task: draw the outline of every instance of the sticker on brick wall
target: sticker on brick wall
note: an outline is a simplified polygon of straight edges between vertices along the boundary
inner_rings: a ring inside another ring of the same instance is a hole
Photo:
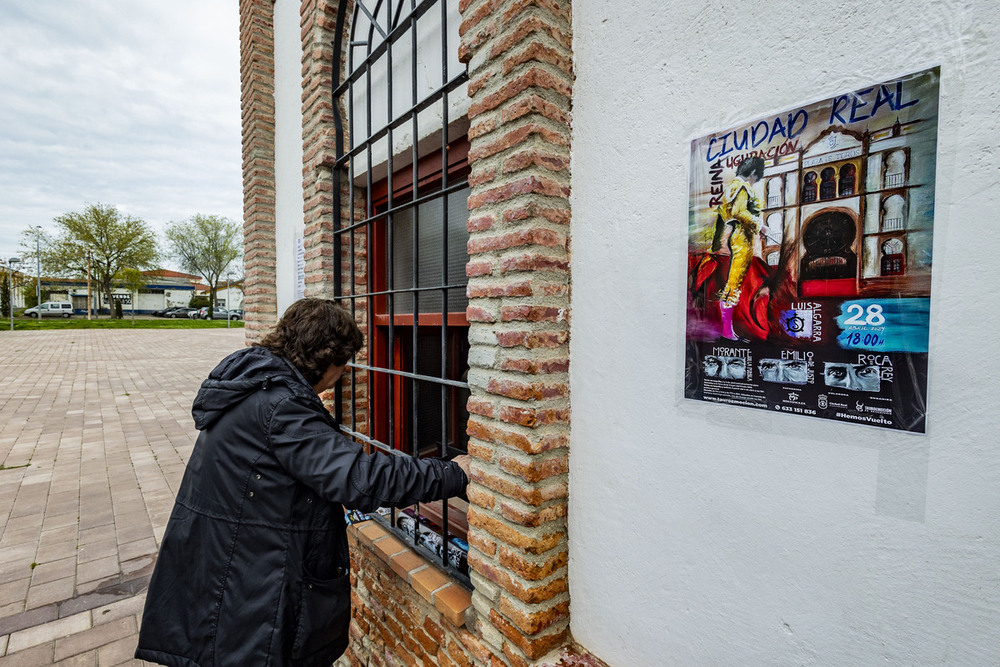
[[[759,118],[694,140],[691,145],[688,257],[685,396],[693,399],[921,433],[925,431],[927,367],[939,79],[937,67]]]

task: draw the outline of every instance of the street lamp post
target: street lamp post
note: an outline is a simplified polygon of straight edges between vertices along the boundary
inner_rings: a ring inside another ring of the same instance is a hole
[[[20,258],[13,257],[8,259],[8,270],[9,292],[8,304],[10,323],[10,330],[14,331],[14,320],[13,316],[14,304],[13,277],[13,268],[14,264],[20,263]]]
[[[35,227],[36,233],[36,305],[40,310],[41,302],[41,295],[40,284],[41,277],[40,270],[40,237],[41,229],[40,225]]]
[[[232,303],[231,298],[231,289],[232,273],[227,271],[227,292],[226,296],[227,312],[227,329],[231,328]]]

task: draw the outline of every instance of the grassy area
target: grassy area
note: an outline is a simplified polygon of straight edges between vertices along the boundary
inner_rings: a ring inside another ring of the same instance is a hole
[[[99,319],[87,320],[85,316],[76,316],[67,319],[57,318],[38,319],[19,317],[14,317],[14,330],[92,329],[121,329],[134,328],[157,329],[186,329],[227,328],[227,320],[200,320],[157,318],[153,319],[137,318],[134,322],[128,317],[119,320],[103,318]],[[9,320],[5,319],[0,322],[0,330],[9,330]],[[243,328],[243,321],[231,321],[231,328]]]

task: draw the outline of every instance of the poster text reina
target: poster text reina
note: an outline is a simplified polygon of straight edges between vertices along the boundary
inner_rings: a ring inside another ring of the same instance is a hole
[[[924,432],[939,70],[935,68],[864,88],[718,132],[692,142],[689,219],[686,397],[917,432]]]

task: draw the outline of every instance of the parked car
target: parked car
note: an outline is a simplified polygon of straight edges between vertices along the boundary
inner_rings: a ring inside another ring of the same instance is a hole
[[[231,315],[231,319],[238,320],[243,320],[245,317],[243,309],[235,309],[230,311]]]
[[[196,312],[196,309],[184,307],[180,307],[175,309],[164,315],[164,317],[171,318],[187,318],[191,312]]]
[[[169,317],[169,313],[170,313],[182,307],[175,306],[162,309],[152,311],[150,315],[157,317]]]
[[[215,307],[212,311],[211,319],[225,319],[229,318],[235,320],[241,319],[241,316],[235,315],[233,311],[229,311],[225,308],[221,307]],[[189,315],[189,317],[199,319],[209,319],[209,307],[203,307],[196,312]]]
[[[73,307],[71,302],[54,302],[44,302],[39,306],[26,309],[23,314],[33,318],[44,317],[59,317],[68,318],[73,315]]]

